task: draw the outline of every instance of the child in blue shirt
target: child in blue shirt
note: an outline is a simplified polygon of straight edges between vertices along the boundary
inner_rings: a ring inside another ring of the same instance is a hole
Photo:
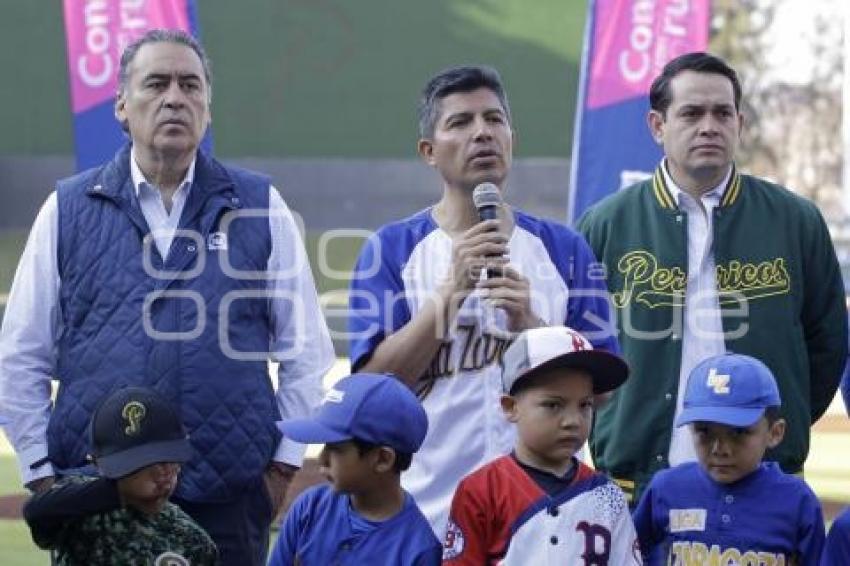
[[[776,463],[761,462],[766,450],[777,446],[784,436],[785,422],[779,415],[780,397],[774,377],[764,364],[752,357],[734,354],[726,354],[705,359],[691,372],[685,393],[683,410],[676,422],[676,426],[691,424],[698,461],[658,472],[641,498],[633,517],[646,564],[783,564],[818,565],[824,542],[824,527],[820,504],[812,490],[799,478],[783,473]]]
[[[410,495],[401,488],[400,475],[410,464],[411,458],[421,445],[427,431],[427,416],[416,396],[394,376],[362,373],[344,378],[328,391],[318,412],[312,419],[282,421],[279,426],[287,437],[298,442],[326,444],[319,457],[321,471],[331,483],[307,490],[296,500],[286,517],[270,561],[270,566],[328,564],[391,564],[401,566],[427,566],[441,564],[442,547],[425,518]]]
[[[831,526],[828,534],[821,559],[821,566],[850,566],[850,507],[843,510],[834,521]]]

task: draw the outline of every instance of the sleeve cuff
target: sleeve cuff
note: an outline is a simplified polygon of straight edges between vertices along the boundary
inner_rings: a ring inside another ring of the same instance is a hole
[[[273,460],[298,467],[302,466],[307,445],[295,442],[287,438],[283,438],[280,443],[273,457]]]
[[[40,446],[35,446],[19,451],[18,456],[19,468],[22,484],[26,485],[35,480],[54,475],[56,474],[53,467],[48,461],[34,469],[30,468],[32,464],[39,461],[47,458],[47,448],[44,444]]]

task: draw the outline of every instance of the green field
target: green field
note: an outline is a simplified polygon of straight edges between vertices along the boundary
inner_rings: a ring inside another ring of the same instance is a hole
[[[28,529],[23,521],[0,520],[0,554],[4,566],[39,566],[49,564],[49,555],[36,547],[31,541]]]
[[[26,237],[26,231],[14,231],[10,232],[0,233],[0,295],[7,293],[11,285],[18,259],[25,243]]]
[[[428,2],[372,0],[306,2],[302,0],[252,0],[235,2],[197,1],[201,36],[212,60],[214,80],[212,113],[216,153],[229,158],[245,156],[291,156],[413,157],[416,139],[415,104],[425,80],[444,66],[484,62],[500,69],[506,82],[519,135],[518,156],[569,156],[578,73],[586,0],[432,0]],[[72,138],[61,2],[6,2],[0,26],[0,65],[15,82],[0,91],[0,154],[72,155]]]

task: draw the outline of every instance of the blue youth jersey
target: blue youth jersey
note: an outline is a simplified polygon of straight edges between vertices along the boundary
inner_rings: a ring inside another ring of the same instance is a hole
[[[462,477],[514,448],[515,428],[503,416],[498,402],[502,391],[500,365],[502,354],[515,336],[508,331],[505,311],[488,307],[477,291],[467,296],[420,385],[425,392],[423,403],[430,424],[424,444],[414,456],[411,467],[402,477],[403,487],[410,492],[440,538],[444,535],[452,495]],[[365,243],[352,275],[349,318],[351,362],[355,371],[362,366],[380,343],[415,317],[427,304],[450,269],[453,245],[450,236],[436,225],[429,209],[385,226]],[[596,348],[619,352],[611,327],[604,273],[583,238],[565,226],[514,210],[515,225],[508,242],[510,265],[529,280],[531,305],[535,314],[551,325],[566,325],[584,334]]]
[[[821,560],[821,566],[850,566],[850,507],[848,507],[836,518],[831,527],[824,548]]]
[[[442,547],[410,495],[406,493],[403,509],[390,519],[378,522],[367,520],[357,514],[351,507],[348,494],[335,493],[331,486],[323,485],[308,489],[296,500],[288,513],[270,560],[269,566],[337,564],[342,565],[391,564],[399,566],[428,566],[441,564]]]
[[[657,472],[632,515],[646,564],[652,565],[721,564],[757,564],[818,566],[824,542],[824,526],[820,504],[812,490],[799,478],[783,473],[777,463],[761,463],[757,470],[733,484],[716,483],[696,462]]]

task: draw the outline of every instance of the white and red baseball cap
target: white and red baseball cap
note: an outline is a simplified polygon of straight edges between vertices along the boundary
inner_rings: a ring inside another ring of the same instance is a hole
[[[628,365],[621,357],[603,350],[594,350],[592,344],[577,331],[566,326],[532,328],[522,332],[506,350],[503,357],[502,386],[505,393],[510,394],[520,380],[549,369],[563,367],[583,370],[589,373],[593,381],[593,390],[596,395],[618,388],[627,378],[629,373]]]

